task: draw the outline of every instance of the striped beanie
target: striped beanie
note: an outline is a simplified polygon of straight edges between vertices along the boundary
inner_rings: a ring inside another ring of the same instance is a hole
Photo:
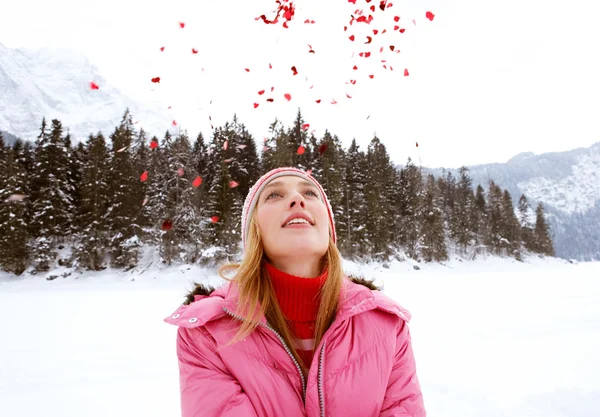
[[[242,242],[245,250],[250,224],[250,219],[255,208],[260,194],[267,184],[276,178],[284,176],[296,176],[307,180],[315,184],[319,190],[320,200],[326,204],[329,219],[331,227],[333,241],[336,242],[336,235],[333,212],[329,201],[322,187],[315,178],[311,176],[308,172],[292,167],[283,167],[274,169],[263,175],[252,187],[249,191],[244,204],[242,214]]]

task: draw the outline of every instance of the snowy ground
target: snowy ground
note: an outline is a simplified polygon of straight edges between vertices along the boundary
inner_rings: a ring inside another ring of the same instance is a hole
[[[385,284],[385,290],[413,313],[411,329],[418,370],[429,417],[600,417],[600,263],[572,264],[557,260],[530,259],[526,263],[490,258],[485,261],[467,262],[452,261],[446,265],[422,265],[418,272],[409,262],[391,264],[389,269],[376,264],[366,265],[346,264],[347,271],[358,271]],[[192,279],[220,283],[211,271],[185,266],[117,274],[108,271],[46,281],[42,277],[12,278],[0,274],[0,417],[46,417],[171,417],[179,415],[178,371],[174,348],[175,328],[163,323],[163,319],[178,307]]]

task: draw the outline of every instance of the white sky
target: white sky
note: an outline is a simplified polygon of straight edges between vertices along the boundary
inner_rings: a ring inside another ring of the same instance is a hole
[[[537,153],[568,150],[600,141],[600,26],[598,22],[600,3],[589,0],[510,0],[489,2],[478,0],[391,0],[394,5],[383,13],[377,9],[370,27],[355,24],[346,32],[342,31],[354,9],[376,4],[357,0],[357,7],[344,1],[297,0],[297,13],[288,30],[253,20],[260,14],[272,15],[274,0],[173,0],[169,1],[107,0],[92,3],[79,0],[2,0],[0,19],[0,42],[9,47],[63,46],[84,51],[108,81],[130,95],[164,105],[165,111],[193,136],[199,131],[210,136],[209,113],[217,126],[231,119],[235,111],[260,144],[275,116],[290,125],[299,106],[318,137],[326,128],[339,136],[346,147],[354,136],[364,149],[376,131],[396,163],[405,163],[407,155],[427,166],[457,167],[463,164],[503,162],[520,152],[531,151]],[[367,30],[387,28],[389,33],[375,35],[370,59],[358,58],[358,52],[370,50],[362,41]],[[385,46],[394,44],[402,53],[378,52],[381,40]],[[393,16],[399,15],[404,34],[393,31]],[[380,58],[387,59],[394,71],[382,69]],[[424,17],[428,9],[436,15],[432,23]],[[149,81],[158,75],[162,80],[158,86]],[[302,24],[307,17],[316,21],[314,25]],[[295,65],[300,73],[292,77],[291,65]],[[283,98],[284,92],[293,95],[290,103]],[[267,96],[275,97],[275,103],[265,103]],[[310,55],[307,44],[311,44],[316,53]],[[403,77],[404,67],[409,69],[410,77]],[[267,92],[262,98],[256,93],[264,88]],[[351,79],[357,79],[356,85],[345,85]],[[177,25],[181,21],[186,23],[184,30]],[[356,42],[347,39],[354,32]],[[192,46],[200,51],[193,56]],[[339,104],[329,104],[334,97]]]

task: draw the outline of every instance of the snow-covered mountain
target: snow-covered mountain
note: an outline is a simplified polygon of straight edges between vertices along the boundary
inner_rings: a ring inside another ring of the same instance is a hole
[[[586,148],[580,148],[565,152],[546,153],[537,156],[529,152],[518,154],[505,163],[468,166],[475,187],[480,183],[487,191],[488,181],[493,180],[503,188],[508,189],[516,205],[521,194],[525,194],[533,208],[540,202],[544,203],[551,227],[557,256],[582,260],[600,259],[600,142]],[[428,170],[437,175],[444,173],[442,169]],[[457,170],[447,169],[452,173],[457,175]]]
[[[130,109],[135,118],[142,121],[138,126],[142,126],[148,133],[162,136],[170,126],[171,121],[166,114],[155,105],[141,103],[125,95],[104,79],[96,67],[89,62],[85,55],[76,51],[58,48],[26,49],[11,49],[0,44],[0,129],[27,140],[32,140],[37,137],[43,116],[49,121],[56,117],[69,130],[74,140],[86,140],[89,134],[100,131],[108,137],[120,121],[126,108]],[[97,90],[90,88],[90,81],[100,86]]]

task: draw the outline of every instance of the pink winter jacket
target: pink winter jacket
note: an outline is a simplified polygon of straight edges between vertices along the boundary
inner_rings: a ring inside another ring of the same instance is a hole
[[[373,290],[345,278],[338,314],[317,349],[306,381],[298,364],[283,343],[283,339],[270,328],[264,319],[255,332],[242,341],[227,345],[240,326],[237,310],[238,295],[235,284],[226,284],[208,295],[196,295],[193,303],[179,307],[165,322],[178,326],[177,341],[177,354],[179,362],[182,417],[220,416],[227,417],[422,417],[426,415],[417,375],[408,326],[409,313],[379,291]]]

